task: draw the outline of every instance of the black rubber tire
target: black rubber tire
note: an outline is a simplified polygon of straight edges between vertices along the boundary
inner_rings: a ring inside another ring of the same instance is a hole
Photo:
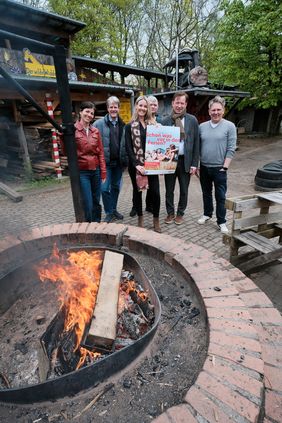
[[[271,180],[281,179],[282,181],[282,160],[279,160],[268,163],[261,168],[257,169],[257,172],[256,176],[263,179],[273,179]]]
[[[267,188],[274,188],[272,189],[278,188],[282,188],[282,179],[280,180],[275,180],[260,178],[256,176],[255,179],[255,183],[258,187],[259,186]]]
[[[256,185],[254,186],[256,187],[254,187],[256,191],[265,192],[273,192],[273,188],[269,188],[263,187]]]
[[[257,170],[256,176],[263,179],[276,180],[281,180],[282,182],[282,171],[272,171],[266,170],[262,168],[258,169]]]

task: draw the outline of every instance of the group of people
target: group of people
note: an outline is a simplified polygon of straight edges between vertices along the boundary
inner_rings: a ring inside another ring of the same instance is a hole
[[[145,149],[147,125],[176,126],[180,128],[180,142],[177,151],[177,165],[175,173],[164,175],[165,183],[165,203],[167,214],[165,224],[175,223],[180,226],[184,221],[184,214],[187,207],[190,178],[194,175],[199,176],[202,189],[204,212],[197,223],[204,224],[213,216],[213,185],[215,192],[217,225],[222,232],[227,234],[225,202],[227,187],[227,171],[235,152],[236,144],[236,128],[234,124],[224,119],[225,100],[218,96],[209,101],[209,112],[210,120],[199,125],[195,116],[187,113],[188,95],[183,91],[178,91],[173,95],[171,115],[162,121],[157,117],[158,101],[156,97],[143,95],[137,98],[130,123],[125,125],[119,115],[120,101],[115,95],[107,99],[107,115],[93,123],[95,108],[92,102],[83,102],[80,107],[79,119],[75,124],[75,134],[82,196],[86,222],[100,222],[102,209],[100,203],[101,194],[105,213],[104,221],[123,220],[123,215],[117,210],[118,198],[121,187],[123,171],[127,166],[133,189],[131,216],[138,215],[138,226],[143,227],[142,191],[146,191],[146,210],[153,214],[153,224],[155,232],[161,232],[159,217],[160,207],[159,175],[145,175]],[[174,198],[176,179],[179,185],[179,198],[177,207],[175,208]]]

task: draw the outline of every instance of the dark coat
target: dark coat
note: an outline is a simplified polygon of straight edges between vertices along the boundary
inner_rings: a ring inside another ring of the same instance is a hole
[[[104,148],[104,153],[107,166],[110,165],[110,124],[108,114],[106,116],[94,122],[93,126],[99,130],[101,135]],[[119,143],[120,141],[119,158],[120,164],[123,168],[127,166],[127,157],[124,143],[122,139],[123,130],[125,125],[121,118],[118,118],[119,132]]]
[[[198,167],[199,159],[199,126],[196,117],[190,114],[186,113],[184,119],[185,119],[184,126],[185,131],[184,150],[184,161],[185,171],[188,172],[190,171],[190,167]],[[164,126],[174,126],[174,122],[170,116],[163,119],[162,124]]]

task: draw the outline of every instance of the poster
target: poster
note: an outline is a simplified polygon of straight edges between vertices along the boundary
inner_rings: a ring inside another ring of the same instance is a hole
[[[145,175],[167,174],[174,173],[177,165],[180,136],[180,128],[172,126],[157,126],[149,125],[147,128],[146,144],[145,149]]]

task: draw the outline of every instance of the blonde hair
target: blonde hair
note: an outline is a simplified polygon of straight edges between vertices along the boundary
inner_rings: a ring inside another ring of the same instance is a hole
[[[131,120],[131,122],[136,121],[140,120],[139,119],[136,107],[140,101],[144,100],[146,102],[147,106],[147,112],[145,116],[145,123],[150,125],[154,125],[156,124],[156,120],[153,118],[150,105],[146,96],[142,95],[137,98],[135,102],[135,107]]]

